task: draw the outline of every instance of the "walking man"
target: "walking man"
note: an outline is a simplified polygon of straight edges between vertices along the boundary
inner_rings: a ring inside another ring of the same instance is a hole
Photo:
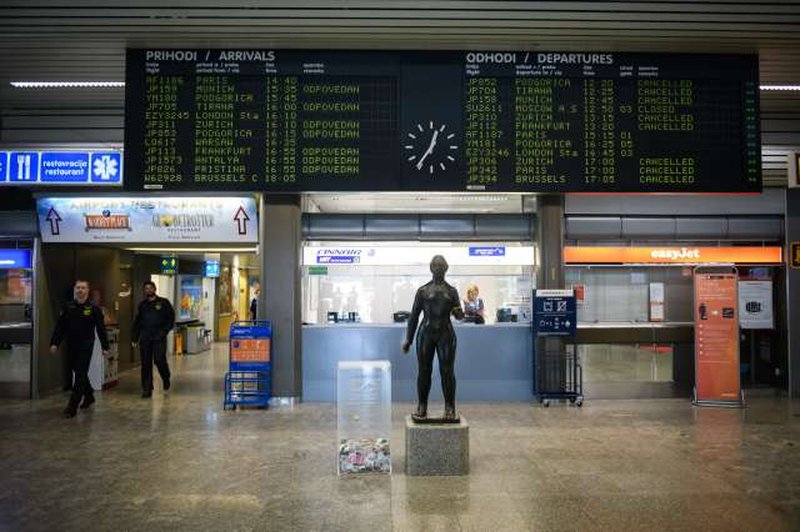
[[[101,344],[104,356],[108,355],[109,345],[101,309],[88,301],[89,291],[89,282],[84,280],[76,280],[73,290],[74,299],[65,306],[58,320],[50,342],[50,352],[55,355],[62,341],[66,339],[71,371],[75,374],[72,392],[67,406],[63,412],[64,416],[70,418],[76,415],[78,407],[85,410],[95,402],[93,390],[89,381],[88,374],[96,335]]]
[[[174,325],[175,315],[173,307],[168,300],[157,295],[155,283],[147,280],[143,285],[144,299],[139,305],[133,325],[132,339],[134,348],[139,344],[141,359],[142,398],[151,398],[153,387],[153,361],[155,363],[163,383],[163,388],[166,393],[170,387],[170,372],[166,357],[166,339],[167,335]]]

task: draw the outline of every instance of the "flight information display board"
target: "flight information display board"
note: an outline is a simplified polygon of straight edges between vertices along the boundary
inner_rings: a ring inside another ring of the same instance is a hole
[[[127,50],[125,147],[126,189],[178,191],[498,191],[521,192],[758,192],[761,186],[758,56],[738,55],[521,52],[447,52],[263,50]]]

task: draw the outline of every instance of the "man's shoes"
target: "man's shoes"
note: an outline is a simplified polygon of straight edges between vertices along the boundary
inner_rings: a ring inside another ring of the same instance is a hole
[[[71,406],[67,406],[63,411],[62,414],[64,418],[72,418],[76,416],[77,412],[76,408],[75,408]]]
[[[86,409],[90,407],[91,405],[95,403],[95,399],[93,395],[89,395],[85,396],[79,408],[82,409]]]
[[[151,398],[152,394],[152,392],[150,391],[143,391],[142,394],[141,398],[147,399]]]

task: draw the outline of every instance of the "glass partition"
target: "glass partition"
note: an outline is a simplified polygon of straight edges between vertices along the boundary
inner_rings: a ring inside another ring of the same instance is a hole
[[[431,279],[429,262],[433,255],[440,252],[447,257],[450,264],[445,280],[457,289],[462,302],[467,298],[467,289],[476,285],[484,305],[484,314],[487,325],[501,321],[518,322],[529,322],[531,313],[531,296],[534,283],[533,248],[516,243],[494,245],[463,245],[451,244],[435,247],[428,245],[400,245],[389,243],[362,243],[354,247],[339,244],[336,248],[314,247],[310,254],[306,248],[306,258],[302,273],[303,305],[303,322],[309,324],[339,323],[343,322],[382,323],[403,322],[411,311],[416,290]],[[335,258],[349,263],[314,264],[308,257],[319,257],[322,250],[337,254]],[[503,257],[486,256],[458,259],[458,253],[492,253],[502,248]],[[406,264],[376,264],[384,254]],[[350,258],[352,253],[363,253],[357,261]],[[502,260],[509,262],[527,262],[527,264],[501,264]],[[529,251],[529,258],[517,260],[515,253],[526,258]]]

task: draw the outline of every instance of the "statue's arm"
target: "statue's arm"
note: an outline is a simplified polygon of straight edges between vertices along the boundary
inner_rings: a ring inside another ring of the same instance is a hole
[[[416,293],[411,313],[408,321],[405,341],[403,342],[402,347],[403,352],[407,352],[411,344],[418,325],[419,317],[422,310],[422,305],[423,297],[422,299],[421,289],[418,289]]]
[[[458,320],[464,320],[464,313],[457,290],[454,287],[451,292],[451,314]]]

